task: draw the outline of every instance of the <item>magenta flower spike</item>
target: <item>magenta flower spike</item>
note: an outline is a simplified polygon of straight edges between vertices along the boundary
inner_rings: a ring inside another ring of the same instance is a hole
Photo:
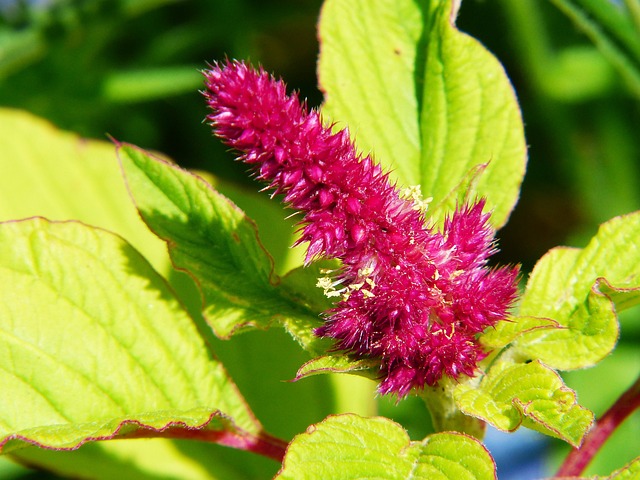
[[[285,84],[262,70],[255,70],[242,62],[225,62],[204,72],[207,90],[204,94],[212,111],[208,116],[215,134],[228,145],[241,152],[239,159],[253,167],[258,176],[292,208],[303,213],[300,242],[308,242],[307,264],[318,257],[339,258],[343,267],[334,277],[320,279],[319,284],[327,295],[338,298],[335,308],[328,313],[324,325],[314,331],[318,336],[335,338],[335,349],[348,352],[359,358],[379,359],[381,379],[378,391],[404,397],[414,388],[433,386],[443,377],[475,376],[478,362],[487,354],[476,340],[477,334],[504,318],[516,297],[518,269],[513,267],[489,268],[486,261],[495,251],[493,228],[488,225],[489,213],[483,213],[484,200],[460,207],[448,217],[439,231],[425,223],[424,204],[398,190],[371,157],[358,155],[346,129],[336,132],[323,125],[318,111],[308,109],[295,93],[288,95]]]

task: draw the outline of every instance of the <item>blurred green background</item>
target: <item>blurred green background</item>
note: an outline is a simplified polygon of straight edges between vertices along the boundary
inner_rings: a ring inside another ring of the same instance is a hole
[[[210,129],[202,122],[207,112],[199,90],[203,87],[200,71],[209,62],[226,58],[247,58],[282,77],[315,107],[321,103],[315,72],[318,50],[316,27],[321,0],[0,0],[0,106],[22,109],[48,119],[57,126],[89,138],[106,139],[107,135],[167,154],[182,166],[208,171],[221,178],[256,188],[219,142],[211,138]],[[522,264],[526,273],[549,248],[558,245],[584,246],[602,221],[640,208],[640,4],[637,0],[464,0],[457,26],[481,41],[503,63],[521,102],[529,151],[529,164],[521,199],[508,225],[499,233],[501,251],[496,261]],[[637,308],[624,316],[619,350],[596,368],[565,376],[583,403],[600,415],[640,372],[640,313]],[[605,474],[640,453],[637,449],[640,415],[636,412],[589,471]],[[429,431],[427,416],[420,402],[406,401],[397,406],[382,400],[380,411],[404,424],[415,440]],[[30,473],[2,461],[0,478],[45,478],[43,473]],[[549,462],[557,462],[563,447],[551,442]],[[255,350],[262,340],[248,337]]]

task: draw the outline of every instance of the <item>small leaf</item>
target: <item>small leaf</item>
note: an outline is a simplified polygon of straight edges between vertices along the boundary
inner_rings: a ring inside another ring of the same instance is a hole
[[[555,248],[547,253],[534,268],[521,301],[520,315],[547,317],[556,320],[565,329],[543,330],[524,333],[513,344],[520,353],[530,358],[537,358],[553,368],[570,369],[586,367],[597,363],[613,349],[616,343],[619,329],[616,312],[638,303],[640,293],[640,246],[637,241],[640,236],[640,211],[632,214],[615,218],[602,225],[597,234],[585,249]]]
[[[608,297],[615,305],[617,311],[622,311],[640,304],[640,286],[636,286],[627,288],[623,287],[615,287],[608,283],[606,279],[599,278],[596,282],[595,286],[597,290]]]
[[[482,444],[469,436],[456,433],[440,433],[431,435],[419,442],[411,442],[404,428],[389,419],[378,417],[366,418],[351,414],[329,416],[323,421],[308,428],[306,432],[295,437],[289,447],[281,470],[275,478],[282,479],[329,478],[335,480],[359,478],[404,479],[426,478],[431,479],[496,479],[495,466],[491,457]]]
[[[369,378],[376,378],[376,373],[368,371],[379,366],[379,362],[370,359],[354,360],[345,355],[327,355],[310,360],[300,367],[294,379],[296,381],[309,376],[326,373],[356,373],[361,374]]]
[[[529,332],[541,330],[560,329],[564,328],[556,321],[548,318],[534,317],[513,317],[506,320],[499,321],[496,325],[486,330],[480,335],[479,340],[483,345],[492,348],[501,348],[509,344],[522,335]]]
[[[218,336],[226,338],[247,328],[267,328],[275,321],[281,321],[286,325],[290,322],[299,322],[306,327],[319,325],[317,314],[289,299],[286,290],[275,285],[280,281],[272,272],[273,266],[270,258],[260,243],[255,225],[244,213],[200,178],[162,160],[152,157],[141,150],[129,145],[120,145],[119,154],[129,188],[140,214],[151,230],[167,242],[174,266],[192,276],[197,283],[203,297],[203,314]],[[295,337],[305,346],[312,341],[311,328],[300,328],[310,334],[308,338]]]
[[[5,400],[0,405],[0,449],[5,452],[32,444],[48,448],[73,449],[90,440],[132,436],[157,436],[182,437],[188,429],[193,435],[236,446],[252,441],[263,442],[261,427],[219,362],[212,357],[192,320],[182,308],[164,281],[132,247],[114,234],[75,222],[57,223],[36,219],[0,224],[0,306],[0,388]]]
[[[525,364],[516,364],[501,362],[493,366],[481,381],[478,388],[467,384],[460,384],[454,392],[457,404],[464,413],[480,418],[502,431],[514,431],[521,425],[561,439],[577,447],[593,423],[593,413],[577,404],[574,392],[565,386],[561,378],[553,371],[538,361]]]

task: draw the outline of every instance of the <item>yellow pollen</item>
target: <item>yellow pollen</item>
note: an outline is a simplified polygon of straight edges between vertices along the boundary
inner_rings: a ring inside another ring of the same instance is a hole
[[[422,195],[421,189],[419,185],[415,185],[406,187],[401,190],[400,195],[402,197],[413,202],[414,204],[413,209],[425,213],[428,209],[429,205],[432,201],[434,197],[429,197],[425,199]]]

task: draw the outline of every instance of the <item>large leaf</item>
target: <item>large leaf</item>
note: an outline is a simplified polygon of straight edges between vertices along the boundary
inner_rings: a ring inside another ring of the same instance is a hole
[[[520,353],[531,358],[537,358],[553,368],[564,369],[580,368],[592,365],[602,359],[614,348],[618,335],[617,311],[636,305],[640,302],[640,260],[640,212],[615,218],[601,226],[597,234],[584,249],[556,248],[547,253],[534,268],[521,301],[520,315],[552,318],[565,328],[538,330],[525,333],[513,343]]]
[[[503,225],[517,200],[526,162],[526,147],[520,110],[512,87],[500,63],[476,40],[458,31],[453,24],[455,17],[455,1],[432,1],[431,12],[433,19],[428,32],[428,45],[424,75],[423,102],[420,119],[422,147],[421,164],[421,182],[423,191],[434,197],[435,202],[443,201],[445,209],[449,210],[465,196],[473,195],[486,196],[488,208],[493,210],[491,220],[494,226]],[[449,193],[471,172],[484,164],[488,165],[480,172],[475,186],[448,197]]]
[[[481,419],[504,431],[513,431],[522,425],[564,440],[575,446],[579,445],[593,422],[593,413],[577,404],[575,393],[565,386],[558,375],[540,362],[536,361],[527,364],[515,364],[508,362],[500,362],[492,367],[477,387],[461,383],[455,391],[456,402],[463,412]]]
[[[152,234],[139,216],[126,189],[112,142],[83,139],[74,134],[55,129],[51,124],[28,113],[0,108],[0,220],[6,220],[30,217],[38,215],[57,220],[77,219],[116,232],[133,244],[158,271],[167,274],[172,286],[184,295],[189,279],[172,269],[165,243]],[[123,478],[150,478],[156,472],[162,472],[165,478],[172,469],[182,471],[174,478],[253,478],[259,476],[254,464],[264,459],[254,455],[250,458],[243,452],[237,452],[244,456],[237,462],[242,468],[228,464],[234,461],[233,451],[206,443],[207,451],[198,456],[200,449],[197,442],[184,442],[178,447],[173,444],[177,440],[156,439],[144,442],[124,440],[121,450],[118,442],[97,442],[88,444],[73,452],[59,452],[30,447],[13,452],[28,464],[49,469],[64,475],[78,475],[88,478],[113,478],[97,475],[95,464],[104,465],[105,476],[110,471],[108,465],[114,464]],[[331,410],[326,410],[312,416],[304,425],[323,417]],[[282,374],[276,379],[289,378],[298,364],[291,365],[286,374]],[[273,463],[266,459],[259,465]],[[200,301],[194,291],[197,306]],[[122,452],[126,452],[126,459],[122,459]]]
[[[288,448],[282,469],[276,479],[332,479],[336,480],[357,478],[404,479],[426,478],[431,479],[496,479],[496,472],[492,458],[480,442],[463,434],[451,433],[440,433],[429,436],[419,442],[410,441],[404,428],[392,421],[382,417],[368,418],[348,414],[329,417],[322,422],[310,427],[307,432],[296,437]]]
[[[53,223],[40,218],[0,224],[0,274],[2,314],[0,318],[0,391],[4,392],[0,410],[0,446],[5,453],[30,444],[51,448],[72,449],[92,440],[120,437],[160,436],[201,438],[245,448],[255,442],[266,446],[271,444],[220,363],[212,356],[191,320],[162,279],[130,245],[111,233],[75,222]]]
[[[189,273],[197,283],[203,296],[203,312],[218,336],[226,338],[244,329],[253,327],[266,328],[276,321],[283,322],[302,345],[312,350],[322,342],[313,336],[312,330],[320,324],[319,316],[300,302],[300,293],[278,286],[279,280],[274,274],[271,260],[259,241],[255,224],[238,208],[215,190],[201,178],[131,146],[122,145],[119,150],[121,162],[131,194],[142,217],[152,231],[167,242],[174,266]]]
[[[496,227],[504,224],[517,199],[526,161],[526,150],[520,113],[515,95],[501,65],[480,43],[457,30],[453,22],[456,12],[454,2],[438,0],[424,2],[383,0],[374,2],[342,0],[330,0],[324,3],[319,29],[321,45],[319,68],[320,84],[326,95],[322,112],[329,119],[349,126],[360,149],[372,153],[403,185],[421,185],[425,197],[434,197],[432,213],[440,221],[457,202],[473,196],[487,196],[487,206],[493,210],[492,223]]]
[[[319,23],[320,57],[318,72],[320,87],[326,93],[322,111],[327,120],[338,121],[340,127],[348,126],[355,137],[359,148],[364,152],[372,152],[378,161],[394,169],[394,173],[405,185],[419,184],[420,137],[418,123],[418,99],[416,84],[416,55],[423,29],[421,12],[414,1],[329,0],[324,2]]]
[[[166,273],[170,267],[165,245],[149,231],[139,217],[126,190],[118,164],[113,143],[83,139],[74,134],[58,130],[47,122],[28,113],[0,108],[0,221],[40,216],[53,220],[79,220],[120,234],[146,257],[159,272]]]

